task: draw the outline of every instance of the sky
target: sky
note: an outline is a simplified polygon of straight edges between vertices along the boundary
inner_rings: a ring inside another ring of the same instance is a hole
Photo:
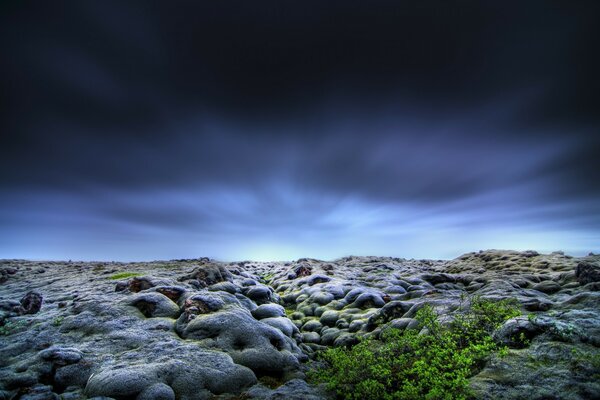
[[[600,3],[596,1],[303,1],[89,1],[13,1],[0,4],[0,258],[99,260],[145,260],[208,257],[224,260],[291,260],[303,257],[331,259],[349,255],[373,255],[412,258],[451,258],[479,249],[560,250],[577,256],[600,250]]]

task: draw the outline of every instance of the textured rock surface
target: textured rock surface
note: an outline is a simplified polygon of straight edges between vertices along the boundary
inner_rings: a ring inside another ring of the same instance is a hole
[[[548,254],[492,250],[466,254],[451,261],[368,257],[348,257],[329,262],[310,259],[278,263],[221,263],[203,259],[142,263],[100,263],[0,261],[0,398],[47,399],[75,399],[97,397],[151,399],[321,399],[330,396],[321,388],[312,386],[303,381],[309,360],[327,346],[352,346],[362,337],[374,337],[387,328],[412,329],[418,326],[414,318],[418,309],[428,302],[445,318],[451,318],[465,295],[479,295],[490,299],[517,298],[524,314],[505,323],[494,336],[510,348],[506,358],[493,357],[470,382],[476,397],[484,399],[589,399],[600,398],[600,309],[599,256],[574,258],[559,252]]]

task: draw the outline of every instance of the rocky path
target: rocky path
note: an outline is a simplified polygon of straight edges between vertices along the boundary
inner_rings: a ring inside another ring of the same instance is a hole
[[[510,320],[496,333],[496,338],[510,346],[508,356],[491,358],[481,372],[470,380],[477,399],[599,399],[600,391],[600,256],[574,258],[558,252],[542,256],[534,252],[489,251],[466,254],[452,261],[365,257],[349,257],[330,262],[308,259],[284,263],[221,263],[206,259],[140,263],[100,263],[0,261],[0,399],[74,399],[99,397],[121,399],[328,399],[328,395],[322,388],[311,386],[303,380],[311,359],[320,351],[331,346],[351,346],[361,337],[376,337],[387,328],[411,329],[416,326],[415,313],[426,303],[433,305],[442,318],[451,319],[454,311],[471,295],[494,299],[516,298],[524,314]]]

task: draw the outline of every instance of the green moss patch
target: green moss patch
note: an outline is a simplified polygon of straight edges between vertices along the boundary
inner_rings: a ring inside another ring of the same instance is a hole
[[[118,280],[127,278],[134,277],[142,275],[141,273],[129,272],[120,272],[122,273],[117,273],[110,276],[108,278],[112,280]]]

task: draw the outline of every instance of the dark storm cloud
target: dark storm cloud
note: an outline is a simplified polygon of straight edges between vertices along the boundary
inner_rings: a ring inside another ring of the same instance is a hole
[[[548,243],[559,243],[567,231],[576,232],[568,245],[579,251],[599,237],[597,172],[600,168],[599,59],[599,3],[587,0],[573,4],[549,1],[487,3],[479,2],[265,2],[99,2],[9,3],[0,9],[2,135],[0,154],[0,234],[7,239],[1,251],[13,255],[31,236],[65,238],[50,250],[42,246],[38,254],[66,254],[55,249],[77,243],[82,257],[112,256],[92,249],[94,241],[113,243],[112,234],[138,242],[136,251],[113,247],[114,257],[141,257],[154,240],[182,244],[157,253],[156,257],[190,251],[184,243],[204,243],[200,250],[220,256],[231,250],[244,257],[241,244],[248,235],[285,247],[298,242],[296,251],[318,252],[331,241],[329,255],[363,251],[402,255],[394,244],[413,234],[424,236],[450,229],[523,229],[523,246],[542,242],[528,239],[539,229],[556,232]],[[464,244],[440,250],[444,255],[481,246],[519,245],[495,240],[477,242],[477,234],[464,234]],[[414,245],[426,249],[425,240]],[[372,237],[363,232],[374,228]]]

